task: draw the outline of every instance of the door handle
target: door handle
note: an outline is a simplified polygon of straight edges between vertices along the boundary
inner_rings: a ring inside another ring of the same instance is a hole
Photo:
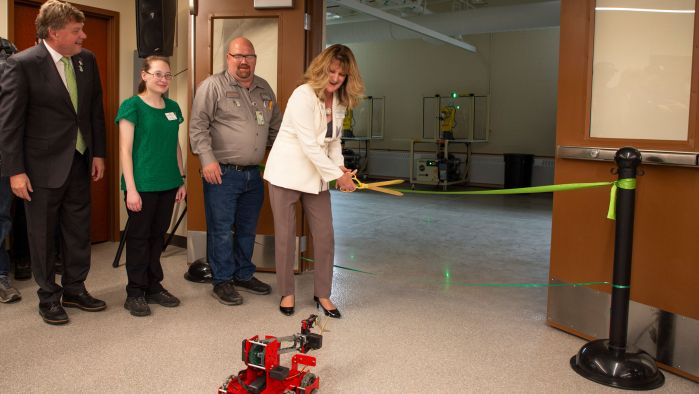
[[[655,150],[640,150],[642,162],[644,164],[692,167],[699,167],[699,154],[695,152],[663,151]],[[587,147],[567,146],[557,146],[557,157],[567,159],[589,160],[600,161],[613,161],[618,148]]]

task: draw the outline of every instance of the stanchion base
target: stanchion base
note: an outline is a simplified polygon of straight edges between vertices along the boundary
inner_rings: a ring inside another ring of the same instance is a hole
[[[626,353],[620,354],[608,348],[609,339],[602,339],[589,342],[583,346],[577,354],[570,359],[571,366],[577,373],[586,378],[601,384],[617,388],[636,390],[649,390],[657,388],[664,384],[664,376],[658,368],[653,358],[647,353],[639,349],[627,349]]]

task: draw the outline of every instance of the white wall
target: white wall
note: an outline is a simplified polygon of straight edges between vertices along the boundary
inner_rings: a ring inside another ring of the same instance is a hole
[[[488,34],[464,37],[479,49],[476,54],[452,46],[416,40],[348,44],[355,53],[367,88],[365,94],[386,97],[386,126],[383,140],[372,141],[372,149],[409,150],[409,140],[422,138],[422,96],[447,95],[451,92],[491,95],[490,142],[482,144],[474,144],[474,152],[495,154],[510,153],[527,153],[542,156],[553,156],[555,147],[555,129],[559,28],[551,28],[531,31]]]
[[[475,147],[474,151],[480,153],[525,153],[543,156],[555,156],[555,135],[557,99],[559,40],[559,28],[548,29],[494,34],[492,43],[491,82],[491,131],[489,143]]]

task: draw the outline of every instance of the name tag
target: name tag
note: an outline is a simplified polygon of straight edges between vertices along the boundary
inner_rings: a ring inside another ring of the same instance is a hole
[[[177,117],[175,113],[171,112],[166,112],[168,113],[165,113],[166,118],[171,121],[177,120]]]
[[[260,110],[256,110],[255,112],[258,126],[259,125],[264,125],[265,123],[263,114]]]

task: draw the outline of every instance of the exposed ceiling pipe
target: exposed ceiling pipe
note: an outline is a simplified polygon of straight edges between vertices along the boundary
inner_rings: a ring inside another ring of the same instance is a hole
[[[400,0],[395,3],[389,0],[382,5],[375,5],[374,7],[383,11],[392,10],[397,10],[402,14],[404,10],[407,10],[413,16],[431,14],[434,13],[426,7],[426,0]],[[326,8],[330,17],[326,19],[326,24],[356,22],[371,21],[375,21],[376,18],[366,14],[356,14],[349,16],[339,16],[330,10],[342,6],[339,6],[336,0],[327,0]]]
[[[395,3],[390,1],[383,3],[385,4],[374,7],[383,11],[390,10],[401,10],[408,9],[417,14],[432,14],[432,12],[423,5],[424,0],[406,0],[402,1],[399,1]],[[340,2],[343,0],[339,0]]]
[[[509,6],[491,7],[486,7],[448,13],[438,13],[410,18],[405,20],[448,36],[453,36],[527,30],[560,26],[560,1],[547,1],[542,2]],[[327,40],[328,44],[339,43],[375,42],[421,38],[421,35],[402,27],[378,20],[353,23],[338,23],[327,26]],[[343,5],[344,1],[335,1],[336,4]]]
[[[477,52],[475,46],[469,44],[415,23],[386,12],[364,4],[356,0],[338,0],[334,3],[369,15],[370,15],[382,20],[420,34],[458,47],[473,52]]]

